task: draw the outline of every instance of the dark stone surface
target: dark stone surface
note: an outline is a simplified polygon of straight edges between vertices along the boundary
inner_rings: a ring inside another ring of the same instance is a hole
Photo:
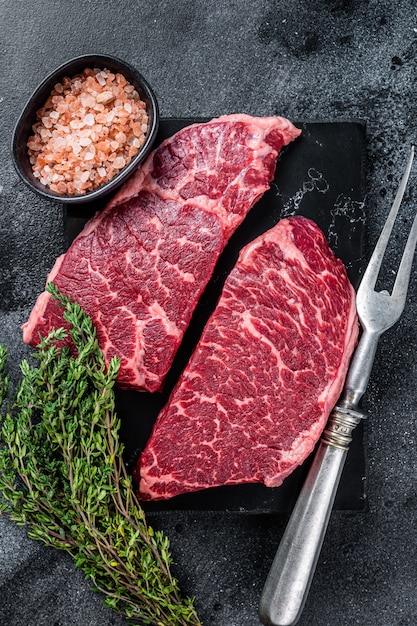
[[[115,53],[138,67],[154,87],[164,117],[209,117],[237,111],[260,115],[277,114],[309,121],[363,119],[367,125],[366,165],[367,255],[374,244],[390,204],[411,143],[416,139],[417,26],[415,2],[321,0],[314,2],[237,1],[167,0],[160,2],[61,1],[0,2],[0,99],[1,123],[0,222],[0,339],[10,350],[13,375],[17,377],[17,364],[26,353],[18,327],[24,322],[55,257],[65,249],[62,206],[36,198],[15,175],[8,151],[13,125],[28,96],[44,75],[66,60],[83,52]],[[411,625],[417,624],[417,570],[416,411],[417,283],[414,269],[405,313],[399,323],[382,338],[365,403],[369,416],[366,433],[368,507],[364,513],[335,511],[300,625],[343,626],[348,623],[374,626]],[[211,626],[257,626],[257,606],[263,583],[285,525],[286,517],[180,513],[152,517],[152,521],[168,533],[183,588],[195,597],[202,621]],[[125,622],[102,607],[102,598],[92,592],[68,557],[27,539],[24,531],[5,519],[0,519],[0,623],[9,626],[28,624],[32,626],[121,626]],[[414,167],[397,230],[397,249],[392,252],[392,264],[383,272],[382,281],[390,281],[415,209],[416,171]]]

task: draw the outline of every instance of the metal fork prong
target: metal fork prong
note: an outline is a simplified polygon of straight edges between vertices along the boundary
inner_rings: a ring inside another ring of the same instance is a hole
[[[416,215],[413,222],[403,254],[394,285],[392,293],[392,297],[404,306],[408,289],[409,282],[417,241],[417,215]]]
[[[387,246],[404,193],[409,177],[414,157],[414,146],[412,146],[409,158],[395,198],[391,209],[366,270],[361,281],[358,291],[358,295],[365,290],[374,289],[379,273],[381,265]]]

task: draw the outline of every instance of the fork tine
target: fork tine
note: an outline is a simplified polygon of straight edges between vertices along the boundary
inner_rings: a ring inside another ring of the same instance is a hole
[[[381,265],[389,239],[391,232],[393,228],[409,177],[414,157],[414,146],[412,146],[409,158],[395,198],[391,209],[366,270],[364,274],[358,290],[358,297],[363,290],[374,289]]]
[[[414,219],[412,227],[409,234],[401,261],[397,274],[392,293],[392,297],[399,302],[402,302],[404,307],[410,277],[417,240],[417,214]]]

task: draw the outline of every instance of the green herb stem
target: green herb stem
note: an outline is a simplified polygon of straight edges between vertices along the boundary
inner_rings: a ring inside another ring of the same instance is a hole
[[[123,447],[119,437],[120,422],[115,409],[114,387],[119,367],[118,359],[114,359],[107,365],[98,344],[92,322],[79,306],[61,293],[50,283],[47,290],[62,304],[72,343],[71,348],[66,345],[69,332],[61,328],[52,330],[40,343],[34,355],[36,366],[24,360],[21,365],[22,377],[13,400],[9,402],[10,384],[6,371],[7,349],[0,344],[0,424],[1,428],[0,463],[0,511],[18,524],[27,525],[29,536],[51,546],[68,552],[96,589],[105,595],[105,604],[123,615],[132,623],[159,626],[196,626],[200,624],[192,599],[182,596],[177,579],[171,573],[172,560],[168,537],[148,525],[142,508],[135,494],[122,457]]]

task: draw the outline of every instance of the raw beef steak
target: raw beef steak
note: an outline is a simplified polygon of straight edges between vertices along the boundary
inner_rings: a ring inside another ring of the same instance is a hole
[[[282,221],[242,250],[237,264],[226,280],[219,303],[207,324],[192,357],[155,424],[152,434],[135,470],[135,478],[140,481],[139,496],[143,499],[165,499],[179,494],[222,485],[257,482],[273,487],[279,485],[311,452],[341,391],[358,332],[354,290],[349,282],[342,262],[335,258],[319,228],[307,218],[293,217]]]
[[[280,117],[257,118],[241,114],[234,114],[184,128],[154,151],[146,162],[116,195],[106,208],[89,221],[66,253],[58,259],[48,278],[80,304],[93,320],[97,329],[99,344],[108,361],[115,355],[121,359],[119,386],[153,391],[160,388],[171,365],[198,299],[212,274],[216,262],[229,237],[267,188],[274,175],[277,156],[281,148],[300,134],[290,121]],[[23,326],[25,342],[35,345],[53,326],[63,326],[61,309],[45,291],[39,297],[27,323]]]

